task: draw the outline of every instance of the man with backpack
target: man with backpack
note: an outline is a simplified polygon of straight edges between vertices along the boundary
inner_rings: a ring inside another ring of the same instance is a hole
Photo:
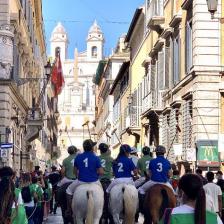
[[[35,224],[34,221],[34,215],[36,207],[35,205],[35,201],[37,201],[37,194],[34,189],[31,185],[31,177],[30,173],[24,173],[22,176],[20,187],[23,201],[24,201],[24,204],[28,221],[28,224]]]
[[[50,202],[50,213],[54,212],[55,215],[56,213],[57,207],[57,203],[55,199],[55,203],[53,207],[53,201],[54,201],[57,188],[57,185],[61,179],[61,176],[57,170],[57,167],[53,165],[52,168],[51,166],[52,171],[48,176],[49,182],[51,183],[52,187],[52,194],[53,192]]]

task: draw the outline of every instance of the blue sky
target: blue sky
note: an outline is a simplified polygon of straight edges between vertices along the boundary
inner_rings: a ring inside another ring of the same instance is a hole
[[[65,28],[68,34],[70,43],[69,46],[69,58],[73,58],[74,53],[74,49],[77,45],[79,52],[86,49],[86,42],[85,42],[88,31],[90,27],[94,21],[96,19],[101,28],[104,33],[105,39],[105,54],[108,55],[111,53],[111,49],[114,48],[120,35],[127,32],[127,31],[136,8],[140,6],[144,3],[144,0],[110,0],[112,1],[104,0],[43,0],[43,9],[45,28],[46,35],[47,41],[48,51],[49,53],[49,41],[51,33],[53,29],[56,25],[58,21],[61,21]]]

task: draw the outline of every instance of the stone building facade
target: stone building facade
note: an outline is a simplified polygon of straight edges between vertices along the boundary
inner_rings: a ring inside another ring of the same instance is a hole
[[[42,13],[42,0],[1,0],[0,3],[0,93],[0,127],[1,147],[0,166],[5,165],[9,165],[17,171],[22,170],[31,170],[34,165],[41,165],[44,170],[47,160],[51,158],[49,153],[47,153],[41,135],[40,130],[45,128],[43,122],[44,108],[48,107],[44,104],[43,97],[40,96],[40,91],[46,81],[44,66],[47,62]],[[5,143],[10,143],[8,149],[4,149]]]

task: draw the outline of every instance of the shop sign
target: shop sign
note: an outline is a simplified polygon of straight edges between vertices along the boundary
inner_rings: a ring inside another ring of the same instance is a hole
[[[216,140],[201,140],[197,141],[197,156],[198,166],[218,166],[220,165],[219,160],[218,145],[218,141]]]
[[[8,150],[6,149],[0,149],[0,157],[3,158],[7,158],[8,154]]]

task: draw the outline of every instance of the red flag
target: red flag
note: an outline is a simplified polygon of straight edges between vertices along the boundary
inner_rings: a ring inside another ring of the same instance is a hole
[[[61,93],[64,83],[64,79],[63,75],[61,61],[59,52],[58,55],[57,55],[55,63],[52,70],[51,82],[54,87],[54,92],[55,96],[59,95]]]

